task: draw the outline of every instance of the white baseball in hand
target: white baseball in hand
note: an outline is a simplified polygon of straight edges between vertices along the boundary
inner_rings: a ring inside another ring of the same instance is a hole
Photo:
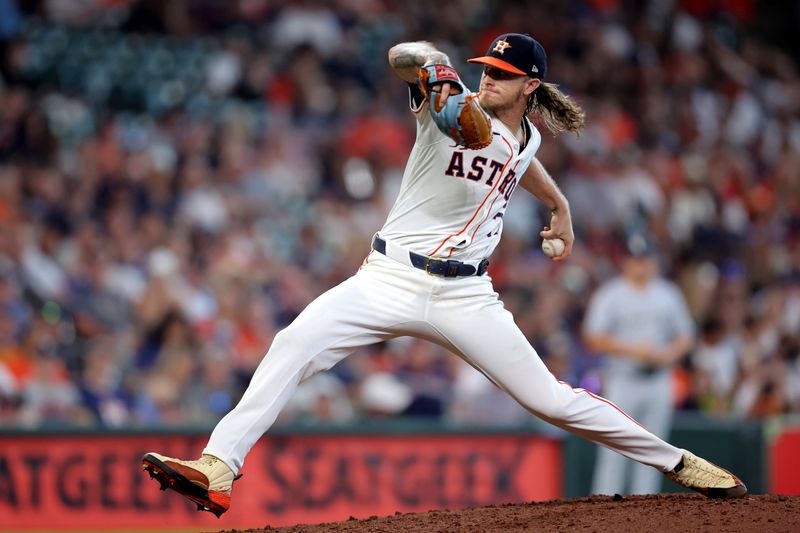
[[[558,238],[548,239],[543,240],[541,247],[544,254],[551,258],[560,256],[564,252],[565,248],[565,243],[562,239]]]

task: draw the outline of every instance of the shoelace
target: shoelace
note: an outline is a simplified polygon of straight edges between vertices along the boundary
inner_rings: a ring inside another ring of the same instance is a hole
[[[198,459],[184,462],[189,467],[202,471],[204,466],[209,469],[215,469],[218,461],[220,460],[212,456],[204,455]],[[231,491],[231,482],[222,481],[226,476],[223,474],[214,477],[213,479],[209,476],[209,489],[221,491]],[[233,480],[238,479],[241,475],[233,478]]]
[[[209,455],[202,455],[201,458],[196,461],[195,462],[208,466],[213,467],[218,460],[214,457]]]
[[[692,477],[693,481],[702,483],[705,486],[713,486],[722,481],[729,481],[724,472],[710,464],[691,457],[684,468],[677,476],[682,478],[681,474],[689,474],[690,470],[694,470]]]
[[[215,462],[215,458],[211,457],[204,456],[199,459],[195,460],[183,460],[182,463],[192,468],[196,468],[205,466],[208,467],[213,467]]]

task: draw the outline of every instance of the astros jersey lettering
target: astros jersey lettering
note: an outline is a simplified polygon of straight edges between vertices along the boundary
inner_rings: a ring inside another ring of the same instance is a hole
[[[527,169],[540,145],[542,135],[525,117],[526,145],[522,148],[514,135],[498,120],[493,120],[493,142],[486,149],[470,150],[457,146],[436,127],[420,94],[411,87],[411,107],[417,119],[417,138],[406,167],[399,195],[383,228],[379,231],[380,236],[423,255],[462,260],[482,259],[490,255],[499,241],[502,231],[504,213],[520,178]]]

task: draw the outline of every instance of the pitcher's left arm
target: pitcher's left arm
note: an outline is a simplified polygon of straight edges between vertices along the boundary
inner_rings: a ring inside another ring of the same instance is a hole
[[[520,180],[520,185],[526,190],[535,196],[550,209],[551,215],[550,224],[539,233],[543,239],[561,238],[565,244],[565,251],[554,260],[562,260],[570,255],[575,240],[568,201],[555,182],[538,159],[534,157],[528,168]]]

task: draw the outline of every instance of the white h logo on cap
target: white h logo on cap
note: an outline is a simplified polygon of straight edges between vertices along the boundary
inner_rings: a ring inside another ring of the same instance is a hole
[[[492,51],[497,52],[502,56],[507,48],[511,48],[511,45],[507,43],[505,39],[500,39],[502,40],[498,40],[495,46]]]

